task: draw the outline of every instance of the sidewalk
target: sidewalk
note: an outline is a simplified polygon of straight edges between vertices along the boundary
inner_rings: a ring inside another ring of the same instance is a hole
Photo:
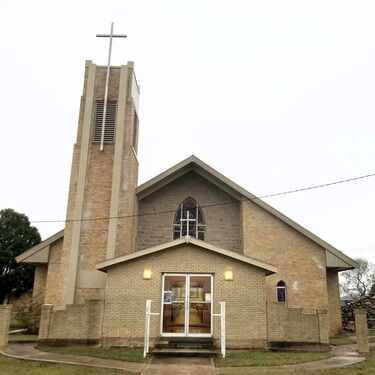
[[[43,352],[33,347],[36,344],[28,343],[25,344],[21,343],[10,343],[8,347],[0,349],[0,353],[6,356],[25,360],[29,360],[46,362],[64,364],[68,364],[100,368],[114,369],[123,370],[128,372],[132,372],[137,374],[141,373],[146,365],[146,363],[127,362],[119,360],[104,359],[84,356],[71,355]]]
[[[365,360],[365,357],[360,356],[354,352],[354,345],[342,346],[342,350],[332,351],[336,356],[323,360],[291,365],[284,365],[268,367],[221,367],[215,368],[212,358],[174,357],[154,357],[147,363],[139,363],[116,360],[95,358],[91,357],[43,352],[34,348],[34,344],[26,343],[11,343],[8,347],[0,350],[0,354],[10,357],[21,359],[54,363],[65,364],[122,370],[133,373],[145,375],[195,375],[202,374],[206,375],[243,373],[250,374],[254,372],[269,372],[286,369],[295,370],[320,370],[351,365]]]
[[[319,370],[346,366],[361,362],[365,360],[365,357],[356,356],[350,355],[339,355],[327,359],[311,362],[301,363],[303,364],[286,365],[267,367],[224,367],[216,368],[216,374],[229,374],[227,375],[244,372],[242,373],[250,374],[253,372],[259,372],[266,371],[268,372],[286,369],[293,370]]]

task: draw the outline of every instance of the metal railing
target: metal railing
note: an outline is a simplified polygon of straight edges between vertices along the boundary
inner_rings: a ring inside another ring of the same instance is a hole
[[[223,358],[225,358],[226,352],[226,331],[225,312],[225,302],[220,302],[220,310],[221,310],[220,314],[213,314],[213,317],[220,317],[221,325],[221,336],[220,334],[221,342],[221,353]]]
[[[144,346],[143,357],[145,358],[147,354],[149,351],[149,346],[150,328],[150,317],[153,316],[160,315],[160,313],[152,313],[151,310],[151,306],[152,300],[148,299],[146,301],[146,305],[145,324],[145,329],[144,342]]]

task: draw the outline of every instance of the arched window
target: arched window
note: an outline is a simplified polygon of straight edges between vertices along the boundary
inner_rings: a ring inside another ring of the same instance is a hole
[[[175,239],[188,235],[199,239],[204,240],[205,227],[204,223],[203,214],[201,209],[198,203],[191,197],[189,197],[181,203],[179,208],[176,213],[174,222],[173,227],[173,239]]]
[[[276,290],[277,294],[277,301],[280,302],[286,302],[286,283],[283,281],[279,281],[277,284]]]

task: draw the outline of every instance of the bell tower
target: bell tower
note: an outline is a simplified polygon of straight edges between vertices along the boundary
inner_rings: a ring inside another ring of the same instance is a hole
[[[74,146],[63,247],[62,251],[59,287],[56,291],[57,300],[56,305],[63,307],[68,304],[79,303],[87,299],[100,299],[104,297],[106,275],[95,268],[97,263],[135,250],[137,204],[135,193],[138,176],[137,148],[138,140],[138,110],[139,90],[132,61],[120,66],[100,66],[86,60],[83,93],[81,99],[76,142]]]

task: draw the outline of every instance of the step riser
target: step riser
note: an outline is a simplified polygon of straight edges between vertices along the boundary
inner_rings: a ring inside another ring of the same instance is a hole
[[[216,346],[211,344],[204,345],[200,344],[201,345],[187,344],[172,344],[174,345],[166,344],[157,344],[156,346],[155,344],[155,349],[166,349],[170,348],[177,349],[203,349],[216,350]]]
[[[194,357],[209,358],[216,357],[217,355],[217,353],[212,353],[208,354],[204,353],[186,353],[166,352],[160,353],[156,352],[152,352],[153,355],[163,357]]]
[[[163,337],[156,340],[154,349],[152,354],[159,356],[168,356],[191,357],[212,357],[216,356],[218,352],[214,340],[211,338],[193,338],[189,337],[179,338],[167,338]]]

